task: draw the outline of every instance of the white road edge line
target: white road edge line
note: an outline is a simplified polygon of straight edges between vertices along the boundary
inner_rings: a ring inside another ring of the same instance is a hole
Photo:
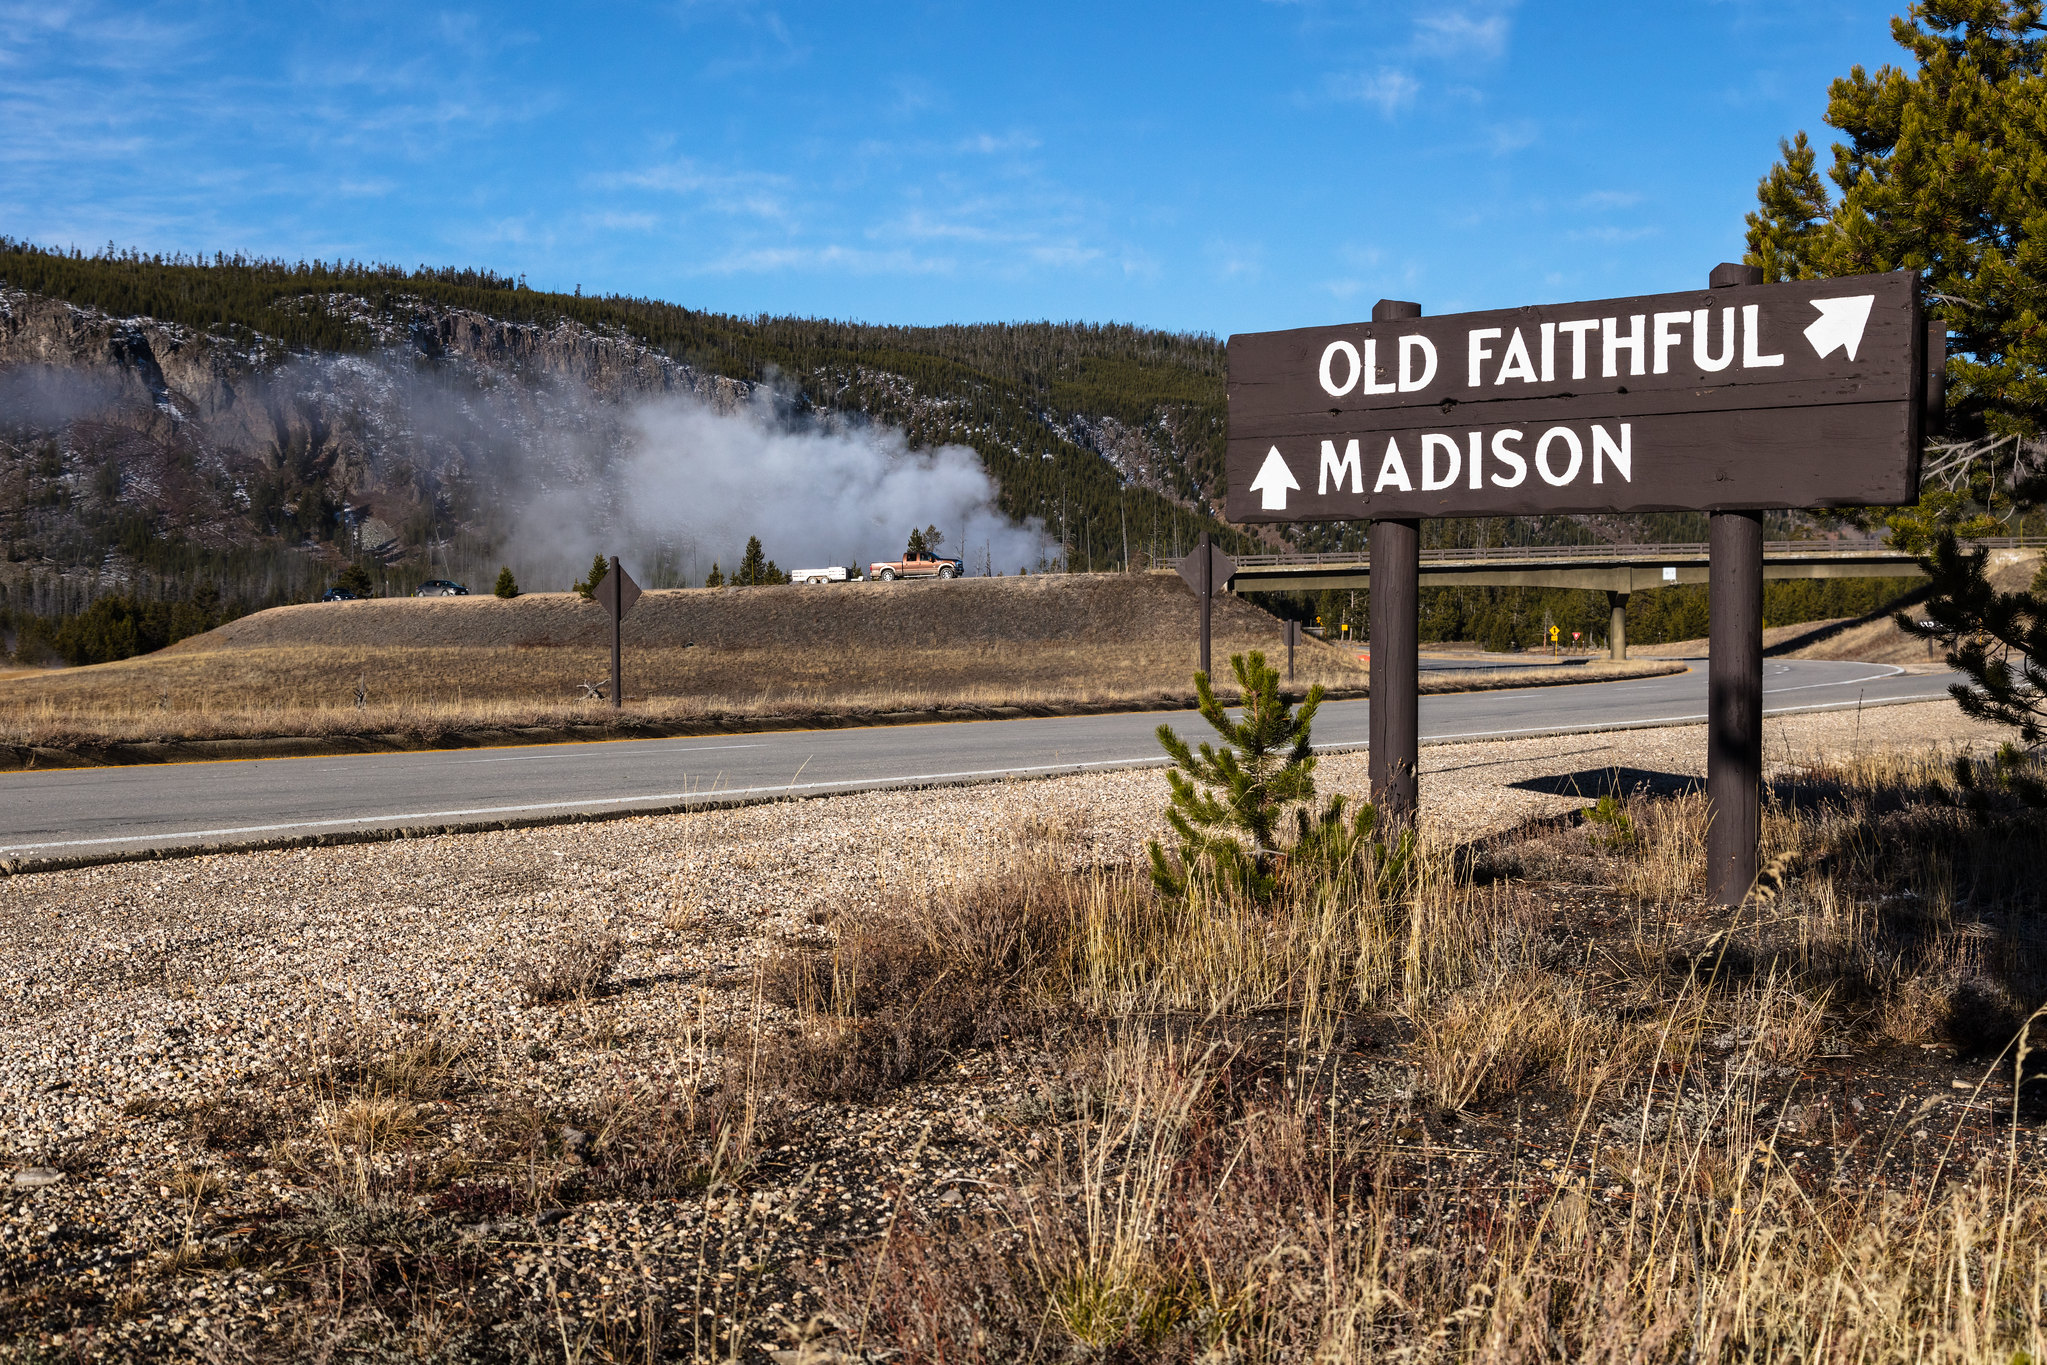
[[[818,790],[837,787],[852,789],[964,778],[1014,776],[1110,767],[1160,766],[1164,758],[1126,758],[1024,767],[900,775],[881,778],[699,790],[690,792],[367,816],[338,819],[8,845],[0,845],[0,854],[154,841],[191,840],[361,826],[613,806],[687,802],[700,799]],[[1543,726],[1423,735],[1422,740],[1483,739],[1536,733],[1558,735],[1706,721],[1706,713],[1632,720],[1619,727],[1610,722],[1575,726]],[[1860,698],[1854,702],[1826,703],[1795,707],[1766,708],[1765,716],[1865,706]],[[1361,749],[1357,744],[1336,744],[1315,749]],[[1921,698],[1889,698],[1885,701],[1939,700],[1937,695]]]
[[[640,795],[530,804],[377,815],[350,818],[121,836],[0,846],[0,854],[134,842],[146,839],[165,840],[201,839],[363,825],[505,815],[606,806],[685,802],[699,799],[805,791],[844,786],[887,785],[977,777],[993,777],[1165,762],[1164,758],[1107,760],[1023,767],[906,775],[800,784],[783,783],[743,788],[708,788],[692,792]]]
[[[1882,680],[1901,675],[1906,671],[1900,666],[1878,665],[1891,669],[1889,673],[1866,675],[1862,677],[1829,682],[1799,685],[1792,687],[1763,689],[1764,696],[1818,688],[1848,686],[1867,681]]]

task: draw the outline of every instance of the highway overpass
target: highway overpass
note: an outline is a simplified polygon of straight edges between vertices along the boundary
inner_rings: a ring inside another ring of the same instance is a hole
[[[1420,556],[1421,587],[1534,587],[1606,591],[1612,613],[1610,637],[1614,659],[1626,658],[1625,603],[1631,592],[1708,580],[1709,548],[1704,542],[1683,544],[1538,546],[1424,549]],[[1875,538],[1839,538],[1765,542],[1764,579],[1919,577],[1924,574],[1917,559]],[[1329,553],[1239,556],[1227,587],[1231,592],[1314,591],[1368,587],[1370,560],[1362,551]],[[2047,536],[1991,538],[1971,544],[1990,549],[1994,558],[2047,544]]]

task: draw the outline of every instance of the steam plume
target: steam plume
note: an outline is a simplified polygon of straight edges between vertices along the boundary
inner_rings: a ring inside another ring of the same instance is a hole
[[[996,487],[973,450],[955,445],[913,452],[902,432],[890,427],[792,415],[763,387],[736,410],[720,411],[692,396],[642,402],[625,416],[620,452],[597,477],[534,493],[523,509],[513,541],[536,587],[563,584],[586,568],[593,553],[620,553],[629,570],[643,577],[658,563],[695,582],[716,562],[730,573],[750,535],[760,536],[765,553],[786,570],[897,558],[911,529],[935,525],[944,536],[944,552],[962,557],[970,574],[987,564],[1009,573],[1056,552],[1039,522],[1017,523],[996,508]]]

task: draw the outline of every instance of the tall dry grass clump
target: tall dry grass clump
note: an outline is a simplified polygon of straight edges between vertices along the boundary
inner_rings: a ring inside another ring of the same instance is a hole
[[[856,1285],[867,1297],[861,1344],[907,1361],[1069,1359],[1300,1361],[1390,1359],[1462,1361],[1594,1360],[2014,1361],[2046,1347],[2047,1229],[2040,1178],[1993,1161],[1951,1180],[1899,1190],[1812,1187],[1790,1170],[1780,1139],[1749,1086],[1728,1080],[1677,1104],[1647,1104],[1628,1138],[1641,1174],[1626,1193],[1596,1177],[1498,1184],[1453,1173],[1419,1185],[1388,1153],[1386,1136],[1344,1123],[1329,1093],[1234,1114],[1223,1101],[1226,1058],[1134,1040],[1103,1060],[1103,1094],[1077,1093],[1058,1149],[980,1228],[912,1233],[850,1262],[838,1284],[843,1305]]]
[[[902,1224],[823,1275],[833,1349],[908,1361],[999,1360],[2026,1361],[2047,1350],[2047,1168],[2034,1133],[2043,1110],[2028,1014],[2047,997],[2040,867],[2047,833],[2028,811],[1972,808],[1939,757],[1831,762],[1790,773],[1773,787],[1765,824],[1765,875],[1738,910],[1703,898],[1704,800],[1630,793],[1476,847],[1367,841],[1334,863],[1247,841],[1204,880],[1201,839],[1183,839],[1174,878],[1045,843],[1032,873],[1002,879],[1029,969],[1004,969],[1008,1029],[1054,1019],[1062,1055],[1038,1131],[1011,1177],[971,1218]],[[1935,1046],[1972,1067],[1964,1087],[1889,1099]],[[1366,1031],[1398,1044],[1362,1062],[1355,1041]]]

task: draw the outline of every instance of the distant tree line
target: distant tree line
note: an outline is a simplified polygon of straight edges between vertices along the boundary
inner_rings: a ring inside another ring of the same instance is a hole
[[[217,592],[206,586],[184,601],[147,600],[125,595],[100,596],[77,615],[53,619],[0,609],[0,634],[11,638],[12,657],[23,663],[61,662],[75,666],[110,662],[157,650],[220,625],[225,615]]]
[[[1577,631],[1580,647],[1605,646],[1610,628],[1610,607],[1605,592],[1565,589],[1479,587],[1475,588],[1426,588],[1419,591],[1419,637],[1426,642],[1475,642],[1494,652],[1547,648],[1549,626],[1558,627],[1560,643],[1568,647]],[[1772,580],[1764,585],[1764,623],[1767,628],[1818,620],[1865,617],[1888,610],[1924,591],[1924,583],[1913,579]],[[1705,638],[1711,624],[1706,586],[1678,585],[1630,594],[1625,608],[1630,644],[1648,645]],[[1283,617],[1323,626],[1330,638],[1364,639],[1370,632],[1370,591],[1362,589],[1310,593],[1264,593],[1254,599]]]

